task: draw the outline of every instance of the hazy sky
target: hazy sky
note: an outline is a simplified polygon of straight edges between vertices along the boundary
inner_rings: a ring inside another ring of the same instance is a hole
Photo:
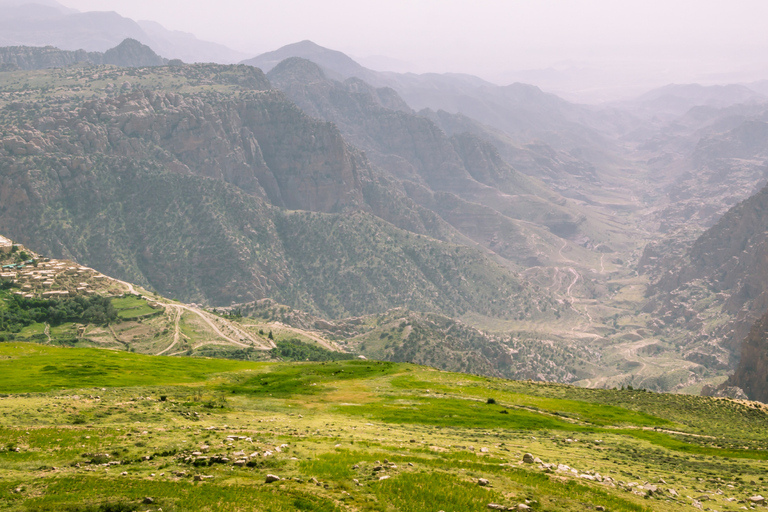
[[[170,29],[192,32],[200,38],[215,41],[254,55],[306,38],[359,58],[383,56],[405,62],[413,71],[449,71],[474,73],[497,82],[518,76],[515,71],[546,68],[575,69],[594,74],[595,70],[631,80],[647,72],[666,81],[705,81],[709,74],[768,74],[768,0],[327,0],[58,0],[65,5],[81,10],[113,10],[129,18],[155,20]]]

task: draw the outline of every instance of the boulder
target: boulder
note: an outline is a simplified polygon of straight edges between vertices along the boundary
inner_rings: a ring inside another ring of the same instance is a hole
[[[523,462],[533,464],[535,461],[535,459],[533,455],[529,453],[527,453],[523,455]]]
[[[749,498],[748,501],[752,503],[753,504],[764,504],[765,502],[765,498],[761,495],[757,495]]]
[[[265,481],[265,483],[271,483],[282,480],[278,476],[271,474],[267,474]]]
[[[490,483],[487,479],[481,478],[479,478],[477,483],[478,483],[479,486],[489,486],[490,484]]]
[[[507,510],[507,506],[506,508],[504,505],[493,503],[489,503],[487,506],[488,509],[495,510]]]

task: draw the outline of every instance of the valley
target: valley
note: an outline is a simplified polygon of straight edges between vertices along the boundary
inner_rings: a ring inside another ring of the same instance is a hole
[[[566,511],[762,510],[766,505],[768,369],[768,87],[765,82],[666,85],[617,101],[580,105],[529,83],[497,83],[470,74],[378,71],[343,53],[306,40],[252,56],[149,21],[134,21],[115,12],[77,12],[52,0],[0,2],[0,511],[165,512],[228,510],[353,512]],[[248,29],[266,37],[261,14]]]
[[[9,171],[1,187],[0,230],[38,252],[92,266],[150,297],[164,312],[142,326],[86,327],[81,340],[145,353],[221,355],[274,348],[257,332],[264,327],[253,318],[223,319],[210,312],[243,310],[243,304],[270,299],[318,319],[308,326],[283,322],[287,329],[309,329],[303,336],[324,347],[379,358],[418,362],[448,370],[565,382],[594,387],[631,386],[659,391],[697,392],[705,385],[718,386],[735,367],[748,319],[730,342],[720,334],[738,314],[704,295],[676,292],[666,270],[680,264],[690,244],[724,212],[759,186],[760,144],[744,144],[744,131],[760,128],[752,118],[760,107],[742,108],[736,121],[731,106],[688,120],[684,128],[630,115],[613,107],[604,111],[570,104],[530,87],[523,96],[531,125],[523,131],[473,120],[461,112],[414,110],[399,95],[398,83],[358,70],[343,82],[335,79],[341,71],[293,55],[264,73],[250,66],[182,65],[143,67],[76,66],[0,73],[4,126],[2,156]],[[355,317],[386,324],[391,317],[421,322],[431,313],[464,330],[458,352],[437,349],[443,328],[431,321],[421,342],[408,333],[389,338],[387,348],[357,340],[355,331],[345,338],[314,324],[345,325]],[[494,101],[522,101],[501,90]],[[720,117],[727,118],[726,132],[714,131]],[[530,117],[537,107],[550,112],[542,118]],[[151,48],[133,49],[151,61]],[[543,346],[555,348],[540,362]],[[688,324],[674,322],[682,310]],[[478,346],[495,355],[474,354]],[[724,168],[729,179],[714,179]],[[192,312],[185,303],[203,304]]]

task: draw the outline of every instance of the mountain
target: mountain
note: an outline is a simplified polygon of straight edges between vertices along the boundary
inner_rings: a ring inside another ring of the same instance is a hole
[[[31,46],[42,47],[51,46],[69,51],[104,52],[116,46],[126,39],[134,39],[148,46],[167,59],[181,59],[187,62],[209,62],[232,63],[242,59],[245,55],[220,45],[199,40],[190,34],[168,30],[153,22],[137,22],[113,12],[80,12],[69,9],[54,1],[21,1],[0,2],[0,46]]]
[[[764,228],[768,219],[768,186],[730,209],[717,223],[707,230],[686,250],[676,257],[658,259],[649,293],[651,300],[646,308],[662,325],[681,329],[687,344],[695,343],[707,349],[690,351],[688,358],[703,358],[705,351],[719,360],[710,363],[734,368],[743,343],[754,323],[768,310],[768,276],[765,271],[764,262],[768,256],[768,241]],[[645,258],[649,257],[652,251],[648,249]]]
[[[488,125],[527,139],[537,138],[561,148],[572,149],[589,141],[603,141],[595,127],[605,125],[604,116],[595,116],[592,109],[567,102],[532,85],[517,83],[505,86],[498,86],[474,76],[461,74],[425,74],[378,72],[365,68],[343,53],[320,46],[310,41],[301,41],[241,62],[270,71],[280,62],[291,57],[297,57],[312,61],[319,65],[330,78],[341,80],[356,77],[376,87],[389,87],[395,90],[411,108],[417,111],[424,109],[444,110],[450,113],[460,113]]]
[[[10,47],[0,48],[0,69],[7,71],[44,69],[58,67],[63,67],[79,63],[94,64],[105,64],[124,67],[165,66],[169,61],[160,57],[147,46],[133,39],[126,39],[117,46],[104,52],[67,51],[52,47]]]
[[[0,229],[38,251],[75,260],[173,297],[220,306],[267,297],[330,318],[379,312],[398,306],[456,316],[471,312],[508,318],[548,318],[567,309],[475,248],[453,243],[461,237],[434,214],[415,204],[396,185],[380,177],[361,154],[349,146],[334,125],[309,118],[271,86],[261,71],[249,66],[189,65],[135,69],[67,68],[38,74],[39,86],[34,96],[10,95],[0,114],[5,131],[2,143],[2,165],[9,170],[0,187]],[[88,85],[86,96],[53,101],[48,88],[82,87]]]
[[[289,58],[299,58],[311,61],[319,66],[332,77],[344,79],[354,77],[364,79],[377,76],[376,73],[362,66],[342,52],[328,49],[320,46],[308,40],[284,46],[274,51],[264,53],[256,57],[241,61],[240,63],[257,67],[268,73],[280,63]]]
[[[720,388],[727,388],[733,386],[741,389],[752,400],[768,403],[768,389],[765,384],[768,379],[768,312],[754,323],[741,345],[741,350],[739,364],[735,371]]]
[[[514,262],[528,266],[534,260],[548,261],[540,247],[525,247],[532,236],[528,232],[539,231],[538,238],[551,246],[544,253],[554,254],[562,244],[558,236],[576,237],[583,219],[583,212],[570,210],[564,199],[553,193],[537,181],[517,171],[504,161],[492,144],[471,133],[462,133],[449,137],[431,120],[410,110],[393,89],[376,88],[357,78],[351,78],[341,82],[327,78],[322,68],[307,60],[291,57],[277,65],[268,75],[269,80],[308,114],[337,125],[345,139],[364,151],[371,162],[404,183],[404,189],[415,202],[437,213],[467,237]]]
[[[753,88],[736,84],[703,86],[699,84],[672,84],[652,90],[630,101],[622,102],[618,105],[642,117],[662,117],[668,119],[681,116],[694,107],[726,108],[733,105],[765,102],[768,98]]]

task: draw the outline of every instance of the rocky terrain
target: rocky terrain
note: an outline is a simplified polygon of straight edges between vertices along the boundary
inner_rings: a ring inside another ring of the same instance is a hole
[[[378,175],[362,154],[348,145],[333,125],[311,119],[271,87],[263,72],[248,66],[193,65],[121,70],[110,68],[68,68],[34,75],[58,92],[54,97],[41,88],[35,99],[9,92],[4,95],[2,157],[8,170],[2,183],[0,223],[9,235],[42,252],[78,260],[116,276],[185,300],[221,305],[267,297],[331,317],[377,312],[401,305],[455,315],[469,312],[514,318],[550,317],[566,308],[474,248],[454,244],[463,238],[434,214],[416,205],[394,182]],[[84,80],[88,97],[78,95]],[[168,92],[170,82],[178,92]]]
[[[765,384],[768,380],[768,312],[755,323],[742,343],[739,364],[735,371],[720,388],[726,392],[732,388],[740,389],[750,399],[768,403],[768,388]]]
[[[136,68],[95,65],[93,61],[62,68],[7,71],[0,75],[1,162],[8,171],[0,183],[0,228],[36,250],[70,259],[168,296],[219,308],[270,298],[322,323],[343,325],[348,348],[388,361],[413,360],[443,368],[502,376],[557,380],[602,387],[629,386],[696,391],[704,384],[717,386],[738,363],[741,340],[762,312],[759,296],[736,285],[741,279],[759,288],[759,279],[730,276],[715,286],[728,264],[711,261],[707,245],[741,251],[737,234],[754,231],[754,226],[717,228],[719,215],[760,187],[764,179],[763,109],[759,95],[742,94],[745,90],[691,90],[689,110],[646,98],[631,107],[585,108],[525,86],[486,90],[490,103],[505,101],[519,128],[446,110],[416,109],[412,98],[340,55],[300,43],[317,62],[291,57],[269,66],[268,76],[252,66],[186,65],[179,62]],[[463,76],[424,77],[416,82],[457,85],[456,95],[489,87]],[[137,60],[145,49],[131,41],[106,54]],[[7,53],[45,67],[33,58],[40,50],[15,48]],[[364,330],[351,329],[348,318],[366,318]],[[730,233],[726,240],[711,236],[718,228]]]
[[[25,47],[21,46],[0,48],[0,70],[5,71],[58,68],[80,63],[94,65],[111,65],[125,67],[164,66],[169,61],[157,55],[151,48],[133,39],[126,39],[117,46],[104,52],[86,52],[85,50],[67,51],[50,46],[40,47]]]

